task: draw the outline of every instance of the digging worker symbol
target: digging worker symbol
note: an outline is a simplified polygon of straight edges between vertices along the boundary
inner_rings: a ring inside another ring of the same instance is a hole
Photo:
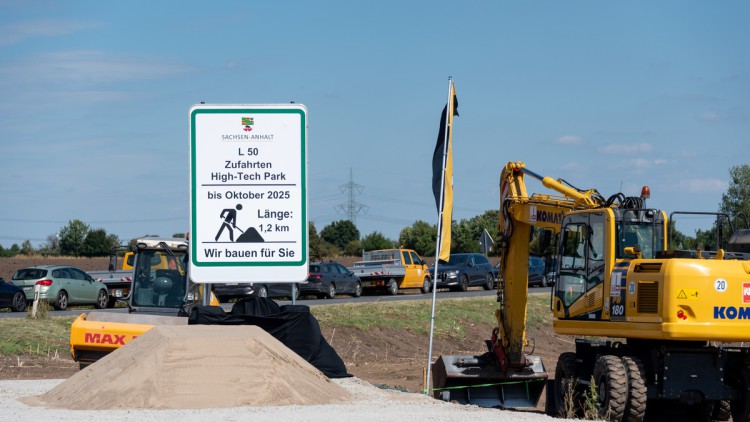
[[[242,210],[242,205],[237,203],[236,210],[232,208],[227,208],[221,211],[220,218],[224,219],[220,228],[215,238],[217,242],[225,228],[228,230],[230,241],[234,242],[234,228],[237,228],[236,223],[236,218],[237,210]]]

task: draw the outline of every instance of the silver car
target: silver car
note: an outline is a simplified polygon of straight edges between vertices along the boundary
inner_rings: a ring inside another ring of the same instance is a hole
[[[106,285],[97,281],[85,272],[75,267],[67,266],[35,266],[37,267],[24,268],[17,271],[12,278],[12,283],[22,288],[28,301],[33,301],[35,292],[35,286],[39,285],[39,299],[49,302],[57,310],[65,310],[70,305],[93,305],[98,309],[106,308],[108,303],[108,291]]]

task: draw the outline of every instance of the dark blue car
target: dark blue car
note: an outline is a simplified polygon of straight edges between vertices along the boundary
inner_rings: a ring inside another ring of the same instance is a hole
[[[0,278],[0,309],[5,308],[10,308],[11,311],[16,312],[20,312],[24,311],[27,305],[26,296],[22,288],[7,282],[2,278]]]
[[[450,288],[451,290],[466,291],[471,286],[481,286],[486,290],[490,290],[495,288],[495,278],[492,264],[489,261],[484,255],[477,253],[461,253],[457,254],[451,254],[447,263],[442,261],[438,263],[436,283],[436,288]],[[435,268],[433,265],[430,269],[430,274],[435,274]]]
[[[535,256],[529,256],[528,281],[528,285],[539,285],[542,287],[550,286],[554,281],[554,267],[545,265],[545,261],[543,258]],[[494,268],[494,274],[496,279],[498,278],[499,262]]]

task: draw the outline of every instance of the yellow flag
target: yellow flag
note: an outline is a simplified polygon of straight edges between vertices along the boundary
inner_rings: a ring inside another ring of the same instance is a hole
[[[449,261],[450,252],[453,199],[453,170],[452,147],[452,131],[453,117],[458,115],[458,103],[454,86],[451,82],[449,100],[441,117],[441,125],[433,158],[433,190],[439,214],[441,216],[439,239],[440,239],[438,260]],[[440,186],[442,185],[442,204],[440,203],[441,193]],[[443,161],[446,166],[443,168]]]

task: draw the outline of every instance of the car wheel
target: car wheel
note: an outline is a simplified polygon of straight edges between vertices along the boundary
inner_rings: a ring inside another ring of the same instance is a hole
[[[422,292],[420,293],[426,294],[430,292],[431,285],[431,281],[429,277],[425,277],[423,281],[423,284],[420,290]]]
[[[362,294],[362,287],[360,282],[356,282],[354,291],[353,296],[353,297],[357,298],[361,296]]]
[[[17,292],[13,297],[11,304],[11,312],[20,312],[24,311],[27,305],[27,301],[26,298],[25,293],[21,292]]]
[[[398,282],[393,278],[391,278],[388,283],[386,287],[386,292],[390,295],[394,296],[398,294]]]
[[[494,277],[491,273],[487,274],[487,275],[485,284],[483,286],[484,290],[491,290],[495,288],[495,281]]]
[[[95,301],[94,307],[97,309],[103,309],[107,307],[109,301],[107,293],[103,290],[100,290],[97,296],[96,303]]]
[[[465,274],[461,276],[459,283],[458,289],[461,291],[467,291],[469,288],[469,282],[468,278],[466,274]]]
[[[547,281],[546,275],[543,275],[540,282],[541,287],[548,287],[549,285]]]
[[[269,297],[268,296],[268,290],[266,286],[259,286],[257,290],[256,297],[265,298]]]
[[[53,305],[54,309],[59,310],[66,310],[68,306],[68,297],[67,293],[63,290],[61,290],[58,294],[54,304]]]
[[[331,283],[330,283],[327,289],[326,296],[326,298],[331,299],[333,299],[336,295],[336,289],[335,284]]]

